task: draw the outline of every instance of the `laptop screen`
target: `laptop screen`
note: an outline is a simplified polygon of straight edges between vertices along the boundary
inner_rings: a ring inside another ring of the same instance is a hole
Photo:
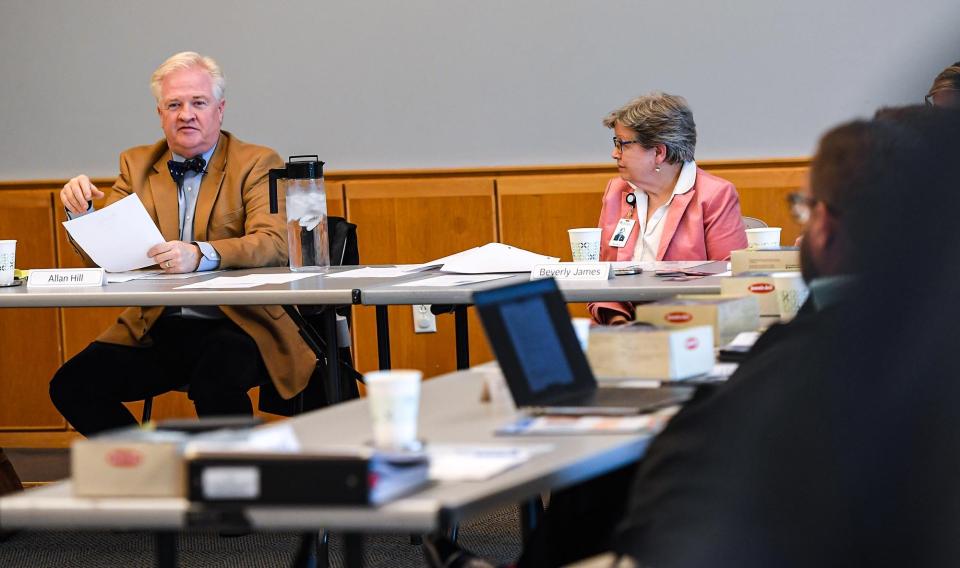
[[[474,300],[489,341],[496,355],[517,406],[544,406],[563,398],[588,392],[597,387],[585,356],[574,332],[566,305],[556,284],[551,278],[475,293]]]

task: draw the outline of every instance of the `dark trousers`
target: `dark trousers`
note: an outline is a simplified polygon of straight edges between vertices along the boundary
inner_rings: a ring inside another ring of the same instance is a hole
[[[17,491],[22,489],[21,482],[17,474],[2,448],[0,448],[0,496]]]
[[[154,344],[147,347],[133,347],[94,342],[68,361],[57,371],[50,384],[50,396],[55,406],[81,434],[88,436],[110,429],[136,424],[137,420],[122,403],[159,395],[188,385],[188,396],[194,403],[198,416],[231,415],[252,415],[252,406],[247,390],[270,380],[255,342],[230,320],[204,320],[167,316],[160,319],[149,332]]]
[[[550,503],[541,525],[536,528],[529,542],[525,545],[522,555],[517,564],[517,568],[563,566],[611,550],[616,528],[626,512],[630,487],[639,465],[634,463],[596,478],[551,494]]]

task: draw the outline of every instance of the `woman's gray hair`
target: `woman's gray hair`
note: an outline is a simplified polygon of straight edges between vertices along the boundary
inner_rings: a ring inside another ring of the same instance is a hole
[[[223,100],[225,89],[225,79],[221,69],[215,60],[210,57],[202,56],[196,52],[186,51],[175,54],[162,63],[153,73],[151,79],[151,91],[159,104],[161,96],[161,84],[163,79],[172,72],[195,67],[200,67],[209,73],[213,82],[213,96],[218,102]]]
[[[679,96],[658,92],[653,92],[634,99],[605,117],[602,123],[610,129],[619,124],[634,131],[637,139],[644,148],[652,148],[662,143],[667,149],[666,162],[676,164],[693,160],[696,146],[696,128],[692,113],[685,99]]]

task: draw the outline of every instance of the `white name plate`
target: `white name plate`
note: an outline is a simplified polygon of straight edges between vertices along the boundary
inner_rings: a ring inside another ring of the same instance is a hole
[[[81,268],[77,269],[31,269],[28,278],[27,287],[34,288],[54,288],[103,286],[104,282],[104,270],[100,268]]]
[[[542,264],[535,265],[531,271],[531,280],[547,278],[553,278],[560,280],[601,281],[611,279],[613,275],[612,263],[607,262],[592,263],[572,262],[560,262],[562,263]]]

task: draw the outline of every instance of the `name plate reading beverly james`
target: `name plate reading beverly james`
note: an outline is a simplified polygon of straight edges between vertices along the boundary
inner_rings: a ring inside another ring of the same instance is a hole
[[[531,271],[531,280],[547,278],[553,278],[560,280],[599,281],[610,279],[613,275],[612,263],[606,262],[590,263],[576,262],[562,262],[558,263],[534,265]]]
[[[28,275],[27,288],[61,288],[84,287],[95,287],[102,286],[104,282],[104,270],[100,268],[81,268],[77,269],[32,269]]]

